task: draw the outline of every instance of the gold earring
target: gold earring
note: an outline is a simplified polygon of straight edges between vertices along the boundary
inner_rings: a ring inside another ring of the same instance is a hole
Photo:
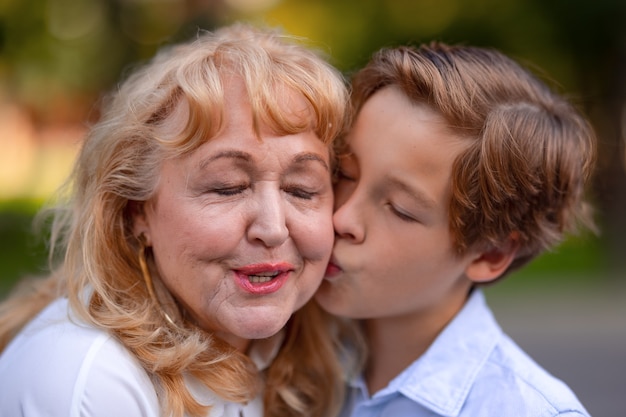
[[[168,314],[163,310],[157,297],[155,293],[152,279],[147,263],[146,258],[146,254],[147,242],[143,232],[137,237],[140,244],[138,254],[138,258],[142,273],[143,278],[150,297],[155,305],[158,306],[165,319],[173,326],[178,327]]]

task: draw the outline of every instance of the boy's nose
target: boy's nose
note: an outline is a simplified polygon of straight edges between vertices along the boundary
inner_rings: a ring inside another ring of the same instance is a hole
[[[340,237],[351,241],[354,243],[358,243],[362,242],[365,236],[365,231],[363,227],[362,217],[362,213],[359,208],[359,204],[355,199],[353,195],[338,206],[335,211],[333,217],[333,223],[336,234]]]

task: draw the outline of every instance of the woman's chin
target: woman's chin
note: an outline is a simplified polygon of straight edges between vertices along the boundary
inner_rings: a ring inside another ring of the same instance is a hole
[[[255,309],[244,317],[240,317],[236,320],[235,325],[231,327],[232,333],[238,337],[248,339],[263,339],[268,338],[278,333],[286,324],[292,313],[291,311],[287,312],[265,309]]]

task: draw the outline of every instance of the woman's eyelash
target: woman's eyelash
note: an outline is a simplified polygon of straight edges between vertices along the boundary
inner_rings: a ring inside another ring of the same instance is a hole
[[[240,184],[242,185],[233,186],[221,187],[217,187],[210,190],[209,191],[217,194],[223,196],[230,196],[239,194],[246,190],[248,188],[248,184]]]
[[[298,187],[286,187],[285,186],[284,191],[292,195],[297,198],[309,200],[313,198],[317,193],[318,192],[309,191],[305,189]]]
[[[221,196],[233,196],[241,193],[245,191],[250,186],[247,184],[241,184],[243,185],[224,187],[215,187],[209,190],[209,192],[217,194]],[[310,191],[300,187],[294,186],[292,187],[285,187],[284,191],[292,195],[297,198],[309,200],[319,193],[314,191]]]

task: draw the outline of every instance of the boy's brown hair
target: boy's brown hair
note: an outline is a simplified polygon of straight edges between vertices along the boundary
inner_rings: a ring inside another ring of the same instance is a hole
[[[353,109],[358,112],[366,100],[378,90],[389,85],[397,86],[411,101],[428,105],[443,116],[456,134],[470,141],[468,146],[457,158],[452,169],[452,187],[449,218],[456,249],[460,255],[471,248],[487,249],[496,248],[512,238],[519,244],[518,256],[505,273],[522,265],[562,240],[566,234],[576,232],[581,224],[595,231],[590,204],[585,199],[585,187],[593,170],[595,159],[595,135],[589,123],[565,98],[559,95],[513,60],[493,49],[433,43],[419,47],[402,47],[380,50],[353,79]]]

